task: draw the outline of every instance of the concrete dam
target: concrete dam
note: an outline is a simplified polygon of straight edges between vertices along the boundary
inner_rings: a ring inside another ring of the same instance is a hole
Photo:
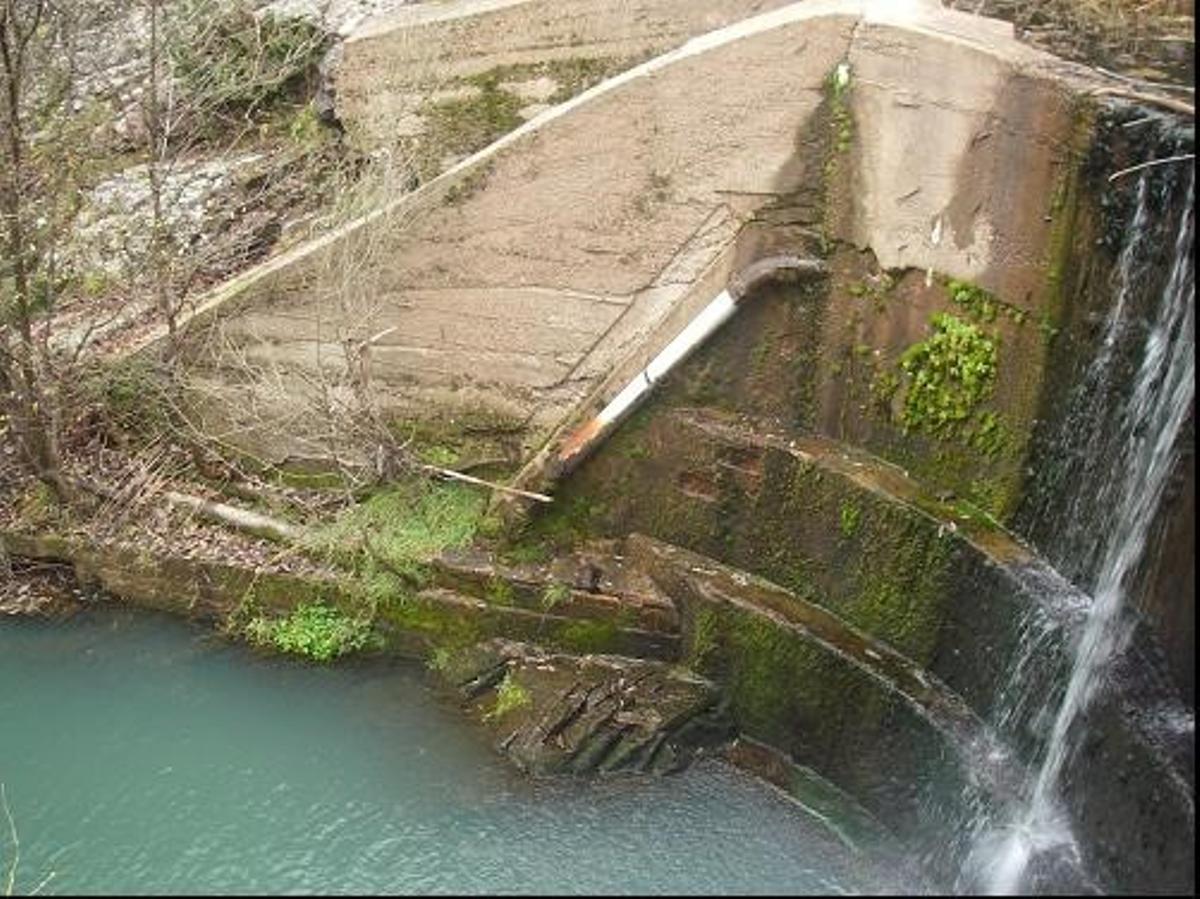
[[[424,459],[452,469],[487,468],[511,542],[548,548],[549,556],[514,562],[482,546],[443,555],[421,601],[438,621],[476,620],[484,635],[524,639],[548,571],[585,571],[566,603],[608,626],[588,651],[682,664],[715,683],[745,763],[787,788],[794,769],[815,772],[901,842],[939,882],[961,891],[1194,891],[1194,420],[1194,194],[1190,167],[1140,163],[1193,152],[1192,121],[1089,70],[1016,41],[1011,25],[921,1],[450,0],[404,7],[357,30],[341,46],[334,78],[336,114],[349,139],[376,157],[408,160],[407,178],[363,213],[216,288],[190,311],[182,351],[196,412],[229,446],[268,467],[311,474],[332,463],[370,465],[371,449],[324,430],[313,409],[362,398]],[[454,116],[495,117],[509,128],[480,147],[439,145],[465,125]],[[578,93],[568,89],[581,70],[602,79]],[[493,603],[497,582],[508,584],[515,606]],[[397,642],[420,629],[396,619]],[[132,351],[152,356],[161,334]]]

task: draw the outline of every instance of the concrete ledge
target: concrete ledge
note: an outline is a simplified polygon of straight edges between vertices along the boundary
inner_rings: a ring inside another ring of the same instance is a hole
[[[80,582],[97,586],[135,605],[179,614],[210,622],[222,622],[251,599],[257,606],[283,615],[305,601],[345,606],[344,586],[336,579],[306,575],[260,572],[244,567],[212,561],[155,555],[126,546],[97,544],[51,535],[32,535],[8,531],[0,532],[0,538],[9,554],[33,559],[50,560],[72,565]]]

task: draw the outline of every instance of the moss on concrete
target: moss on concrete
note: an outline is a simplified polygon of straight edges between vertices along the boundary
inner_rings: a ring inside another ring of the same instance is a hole
[[[975,322],[989,324],[995,321],[998,315],[1003,315],[1018,325],[1024,324],[1029,314],[1024,310],[1002,300],[978,285],[968,281],[950,278],[941,279],[952,302],[963,309]]]
[[[862,630],[883,640],[918,662],[927,663],[936,644],[943,621],[943,606],[947,599],[951,540],[938,534],[937,527],[926,520],[877,505],[863,527],[862,549],[854,579],[857,593],[846,608],[845,617]]]
[[[426,103],[419,112],[425,123],[425,131],[416,142],[419,171],[422,177],[431,178],[440,171],[447,156],[464,156],[478,151],[524,123],[521,111],[534,102],[521,96],[514,88],[522,82],[549,77],[556,86],[545,102],[552,104],[561,103],[636,63],[634,59],[571,57],[540,62],[503,65],[454,81],[448,86],[463,88],[465,95]],[[447,202],[459,203],[476,188],[466,182],[460,191],[452,188]]]
[[[607,510],[606,504],[598,500],[595,494],[587,494],[569,489],[560,492],[551,506],[534,510],[533,515],[516,537],[500,549],[501,555],[512,562],[542,561],[557,552],[566,550],[597,533],[603,533],[604,529],[600,522]]]
[[[616,622],[611,620],[582,620],[568,623],[560,629],[556,636],[557,642],[571,651],[582,653],[600,653],[616,651],[616,647],[619,627]]]
[[[556,88],[546,101],[550,103],[560,103],[599,83],[606,78],[632,67],[638,62],[636,58],[589,57],[569,57],[532,63],[521,63],[499,66],[463,79],[464,83],[484,87],[547,78],[556,82]]]
[[[994,390],[998,360],[998,341],[978,328],[952,315],[938,313],[930,319],[930,337],[909,346],[901,356],[899,365],[905,377],[901,421],[905,430],[914,429],[942,438],[954,438],[963,433],[964,425],[976,415],[982,402],[989,398]]]
[[[854,668],[807,637],[781,626],[762,614],[725,605],[708,605],[694,608],[683,655],[697,671],[725,686],[729,711],[741,732],[788,750],[824,744],[827,751],[846,727],[870,731],[880,712],[880,688],[872,688]]]
[[[471,645],[489,635],[481,625],[479,616],[466,613],[463,609],[441,603],[427,597],[400,592],[378,610],[378,624],[389,646],[403,653],[429,655],[439,648],[453,650]]]
[[[449,99],[428,104],[422,111],[428,128],[424,143],[430,156],[425,165],[427,175],[436,174],[441,159],[448,154],[463,156],[476,152],[523,123],[518,111],[526,104],[521,98],[501,88],[495,78],[479,78],[476,82],[477,91],[465,97]]]

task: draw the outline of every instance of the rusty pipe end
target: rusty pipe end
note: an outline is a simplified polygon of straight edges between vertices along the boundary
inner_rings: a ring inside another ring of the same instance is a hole
[[[827,268],[824,262],[818,259],[803,257],[793,254],[780,254],[759,259],[736,272],[729,280],[727,290],[735,303],[741,301],[758,286],[778,274],[785,271],[816,277],[826,274]]]

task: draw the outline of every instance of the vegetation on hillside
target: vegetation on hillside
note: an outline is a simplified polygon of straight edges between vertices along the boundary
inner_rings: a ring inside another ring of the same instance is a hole
[[[943,0],[945,5],[1011,21],[1022,38],[1060,56],[1156,82],[1174,82],[1191,85],[1194,81],[1194,0]]]

